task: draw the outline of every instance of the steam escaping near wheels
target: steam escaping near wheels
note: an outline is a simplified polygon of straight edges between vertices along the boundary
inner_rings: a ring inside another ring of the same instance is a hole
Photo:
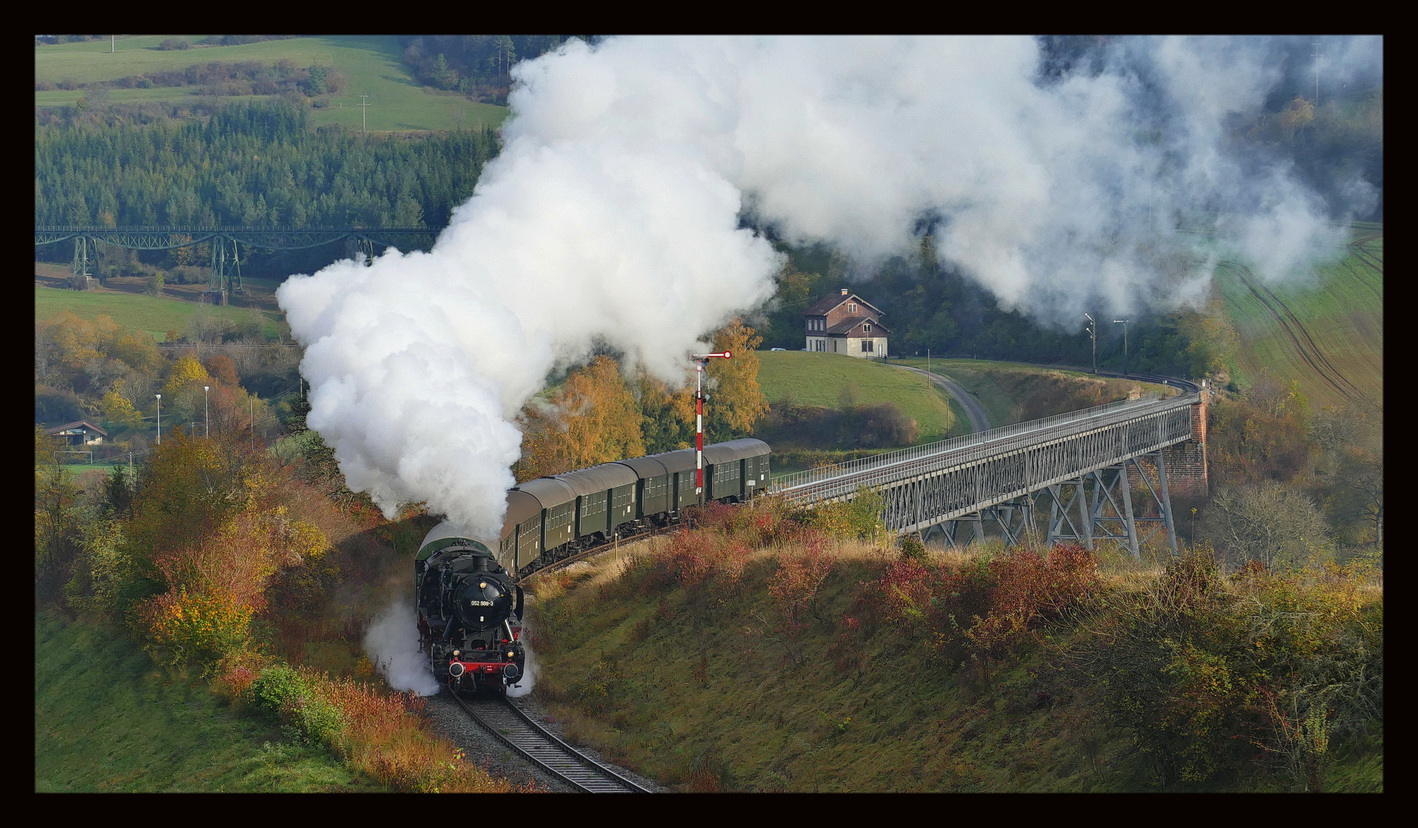
[[[521,677],[516,681],[508,685],[506,693],[509,697],[520,697],[530,695],[534,690],[539,671],[534,650],[524,636],[523,641],[525,649],[525,669]],[[524,631],[528,628],[524,621]]]
[[[396,600],[373,619],[365,635],[364,645],[367,656],[393,690],[412,692],[423,696],[436,695],[440,690],[440,684],[429,671],[427,657],[420,649],[418,632],[414,608],[410,598],[405,596]]]

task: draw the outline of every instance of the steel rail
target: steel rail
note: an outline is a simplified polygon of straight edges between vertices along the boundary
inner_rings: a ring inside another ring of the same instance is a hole
[[[652,791],[622,776],[603,764],[583,754],[554,735],[505,698],[468,700],[454,693],[453,697],[472,719],[508,748],[548,773],[585,793],[648,793]]]

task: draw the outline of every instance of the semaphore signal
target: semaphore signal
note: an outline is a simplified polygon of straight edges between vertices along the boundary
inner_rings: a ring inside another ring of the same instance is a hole
[[[702,381],[705,366],[711,358],[731,358],[731,351],[694,355],[696,361],[696,390],[695,394],[696,408],[696,491],[697,503],[702,506],[704,501],[703,470],[703,407],[704,397],[702,389]]]

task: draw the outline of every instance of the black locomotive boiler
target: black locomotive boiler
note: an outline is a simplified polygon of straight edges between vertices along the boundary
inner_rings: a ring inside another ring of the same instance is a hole
[[[427,655],[432,673],[455,692],[502,694],[524,676],[526,655],[521,636],[524,591],[499,563],[490,549],[446,521],[434,527],[423,540],[415,560],[415,588],[420,648]]]
[[[749,500],[768,486],[770,447],[760,439],[744,438],[703,447],[701,472],[695,450],[684,449],[608,463],[524,482],[510,490],[496,553],[448,521],[438,524],[424,539],[415,560],[415,589],[420,647],[427,656],[433,674],[456,692],[504,691],[525,676],[525,648],[521,640],[524,595],[516,581],[541,567],[607,542],[678,522],[683,509],[700,502],[699,481],[702,473],[703,502],[737,503]]]

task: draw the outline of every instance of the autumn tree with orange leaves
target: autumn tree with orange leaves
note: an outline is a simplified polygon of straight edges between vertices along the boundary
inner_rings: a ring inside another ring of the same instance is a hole
[[[729,359],[711,359],[706,369],[708,399],[706,403],[705,443],[735,439],[749,435],[755,426],[770,410],[758,380],[760,361],[756,350],[763,338],[737,318],[714,335],[714,352],[730,352]]]
[[[585,366],[570,373],[564,383],[546,401],[529,404],[522,410],[523,454],[514,467],[514,475],[520,481],[644,454],[645,448],[641,431],[641,417],[637,402],[614,359],[601,354]]]
[[[524,436],[522,457],[514,467],[514,476],[520,481],[627,458],[693,446],[695,437],[694,376],[687,372],[685,385],[678,389],[641,371],[628,380],[616,360],[603,354],[570,373],[564,383],[547,398],[525,406],[520,416]],[[762,340],[754,330],[737,319],[714,334],[714,351],[732,353],[731,359],[710,359],[704,380],[706,395],[705,440],[710,443],[746,436],[769,409],[758,380],[759,361],[755,349]]]

